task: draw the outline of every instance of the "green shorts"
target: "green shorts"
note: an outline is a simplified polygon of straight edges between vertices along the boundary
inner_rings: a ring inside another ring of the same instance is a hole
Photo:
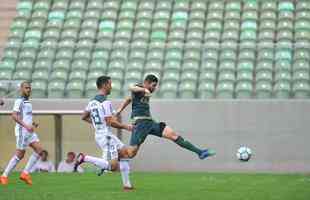
[[[162,136],[163,131],[166,126],[167,125],[163,122],[159,122],[159,123],[152,120],[144,119],[142,120],[138,120],[135,124],[134,128],[131,135],[130,144],[132,146],[138,146],[142,144],[145,140],[148,135],[154,135],[159,137],[163,137]]]

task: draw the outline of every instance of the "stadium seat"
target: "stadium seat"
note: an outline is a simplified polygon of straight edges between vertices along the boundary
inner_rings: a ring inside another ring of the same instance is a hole
[[[67,84],[66,91],[66,97],[69,98],[82,98],[83,96],[84,87],[84,83],[79,81],[71,81]]]

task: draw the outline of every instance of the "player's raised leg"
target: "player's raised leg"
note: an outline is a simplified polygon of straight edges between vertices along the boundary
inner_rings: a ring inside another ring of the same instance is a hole
[[[25,167],[20,176],[20,180],[24,181],[26,184],[31,185],[32,185],[32,179],[30,175],[30,172],[31,170],[35,165],[40,158],[40,155],[43,150],[43,149],[35,133],[33,133],[32,137],[33,143],[32,141],[29,145],[33,150],[33,152],[31,156],[30,156],[28,161]]]
[[[188,150],[193,152],[197,154],[198,155],[200,159],[204,159],[210,156],[211,156],[215,155],[215,151],[212,149],[203,149],[199,148],[190,142],[186,140],[181,136],[178,135],[173,129],[168,126],[166,126],[163,131],[163,137],[168,139],[174,142],[181,147]]]
[[[90,163],[104,170],[111,170],[111,165],[107,160],[100,158],[88,155],[86,155],[83,153],[79,153],[77,157],[77,160],[75,164],[74,171],[76,172],[79,165],[80,165],[85,162],[88,163]]]
[[[20,161],[21,160],[23,159],[25,152],[25,150],[19,149],[17,149],[15,154],[14,155],[10,160],[3,173],[0,178],[0,183],[3,185],[7,185],[8,183],[8,177],[9,175],[15,168]]]

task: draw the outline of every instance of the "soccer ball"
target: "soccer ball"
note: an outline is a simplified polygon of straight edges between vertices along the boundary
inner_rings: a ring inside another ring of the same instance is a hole
[[[245,146],[241,146],[238,150],[237,154],[236,154],[238,159],[241,161],[249,161],[251,157],[252,153],[251,149]]]

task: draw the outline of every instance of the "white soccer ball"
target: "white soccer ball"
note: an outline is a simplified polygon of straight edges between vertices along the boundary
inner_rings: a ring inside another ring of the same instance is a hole
[[[249,161],[251,157],[252,153],[251,149],[245,146],[241,146],[238,150],[236,156],[237,154],[237,158],[241,161]]]

